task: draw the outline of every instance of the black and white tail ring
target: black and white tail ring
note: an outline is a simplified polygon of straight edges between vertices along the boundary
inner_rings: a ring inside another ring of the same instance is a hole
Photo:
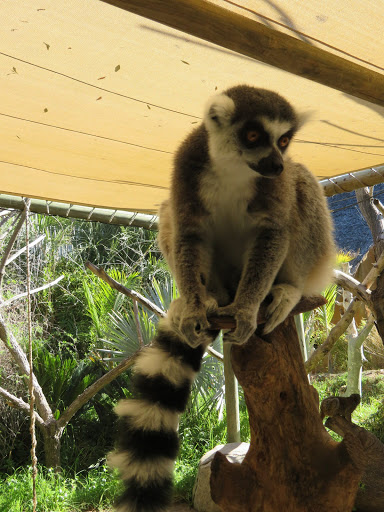
[[[193,348],[186,344],[173,327],[170,315],[160,321],[156,336],[150,346],[143,349],[137,357],[134,368],[134,384],[137,398],[120,401],[115,408],[120,424],[116,450],[108,455],[109,465],[118,469],[125,486],[125,490],[116,504],[116,512],[156,512],[165,511],[171,501],[173,482],[173,470],[179,447],[178,427],[180,414],[185,410],[190,393],[192,383],[201,365],[201,361],[207,345],[213,341],[217,333],[209,331],[203,344]]]

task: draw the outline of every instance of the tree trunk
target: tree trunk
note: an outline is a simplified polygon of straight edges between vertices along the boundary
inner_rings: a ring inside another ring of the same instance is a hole
[[[376,261],[384,250],[384,219],[382,214],[376,206],[371,201],[373,191],[368,188],[362,188],[355,192],[357,199],[359,203],[359,207],[371,231],[374,244],[374,249]],[[376,285],[376,289],[373,290],[371,298],[374,309],[374,313],[376,320],[376,326],[384,344],[384,272],[377,278]]]
[[[348,346],[348,368],[347,387],[345,395],[349,396],[354,393],[362,394],[361,389],[362,364],[363,360],[362,345],[357,343],[357,339],[358,333],[355,318],[353,318],[351,323],[346,330]],[[353,297],[351,292],[343,288],[343,306],[345,312],[352,301]],[[342,271],[350,275],[350,266],[349,261],[341,264]],[[363,309],[363,305],[361,303],[359,310]]]
[[[43,435],[44,443],[44,447],[45,463],[46,467],[53,468],[55,472],[61,472],[61,439],[64,429],[63,427],[58,427],[56,419],[47,425],[41,426],[41,431]]]
[[[232,351],[233,368],[240,384],[243,388],[248,409],[251,432],[250,448],[242,464],[232,464],[222,455],[218,453],[212,462],[211,490],[214,501],[226,512],[347,512],[352,510],[362,469],[356,468],[349,454],[350,447],[344,442],[335,443],[326,431],[320,419],[317,391],[309,385],[302,358],[293,318],[290,317],[270,334],[262,337],[254,335],[248,343],[242,346],[233,346]]]

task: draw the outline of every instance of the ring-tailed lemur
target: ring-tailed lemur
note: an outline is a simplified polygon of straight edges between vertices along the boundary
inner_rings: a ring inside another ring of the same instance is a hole
[[[237,324],[236,329],[226,335],[226,341],[245,343],[256,328],[257,313],[261,303],[267,296],[271,296],[264,333],[269,333],[285,318],[302,296],[318,293],[330,282],[335,256],[331,219],[322,190],[314,176],[302,165],[292,162],[287,156],[287,149],[300,124],[300,120],[291,105],[275,92],[243,85],[234,87],[213,97],[208,103],[202,124],[193,131],[181,145],[176,155],[169,200],[163,203],[160,210],[159,243],[178,285],[184,307],[180,315],[179,327],[187,343],[196,347],[200,342],[200,335],[209,325],[206,315],[215,311],[219,314],[233,316]]]
[[[122,427],[117,449],[109,458],[110,464],[120,469],[126,488],[118,507],[118,512],[156,512],[165,510],[171,493],[173,466],[178,449],[177,427],[179,415],[186,406],[192,382],[199,368],[205,348],[218,333],[209,333],[208,313],[215,312],[235,317],[237,326],[234,332],[225,334],[227,341],[245,343],[255,329],[258,310],[261,302],[270,294],[272,299],[267,309],[267,321],[263,332],[269,332],[286,317],[302,295],[318,292],[330,279],[334,255],[331,220],[322,190],[310,172],[287,158],[286,151],[299,125],[298,117],[289,103],[276,93],[247,86],[236,86],[213,98],[208,104],[203,123],[188,136],[176,154],[170,197],[161,207],[159,242],[178,285],[181,297],[173,305],[167,320],[160,324],[153,346],[144,349],[137,358],[135,380],[139,398],[120,402],[116,408]]]
[[[173,301],[166,318],[159,322],[156,335],[151,345],[142,350],[135,361],[133,381],[136,395],[135,399],[122,400],[115,406],[115,411],[119,417],[119,434],[115,451],[109,454],[108,463],[111,467],[118,468],[126,489],[116,505],[117,512],[164,512],[171,501],[174,463],[179,449],[178,427],[180,415],[186,407],[193,381],[200,368],[201,362],[207,346],[214,341],[219,331],[207,331],[201,335],[202,344],[192,349],[184,340],[173,325],[174,314],[181,301]]]

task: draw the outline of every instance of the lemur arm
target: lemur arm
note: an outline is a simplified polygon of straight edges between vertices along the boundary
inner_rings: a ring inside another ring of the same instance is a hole
[[[257,326],[257,316],[261,302],[263,301],[271,290],[274,282],[288,251],[289,239],[286,231],[279,227],[263,228],[256,236],[247,254],[240,281],[234,301],[228,306],[219,309],[219,314],[233,316],[236,320],[237,326],[235,330],[226,335],[226,340],[238,343],[245,343],[255,330]],[[272,313],[267,308],[267,317]]]

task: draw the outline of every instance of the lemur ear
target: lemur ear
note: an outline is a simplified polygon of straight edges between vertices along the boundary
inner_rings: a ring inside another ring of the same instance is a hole
[[[204,118],[205,123],[209,126],[223,127],[229,125],[235,110],[235,105],[232,99],[224,93],[213,96],[209,101],[206,106]]]
[[[309,122],[313,120],[315,116],[315,112],[314,110],[310,110],[304,111],[306,110],[301,111],[296,109],[297,121],[297,128],[301,130],[302,126]]]

